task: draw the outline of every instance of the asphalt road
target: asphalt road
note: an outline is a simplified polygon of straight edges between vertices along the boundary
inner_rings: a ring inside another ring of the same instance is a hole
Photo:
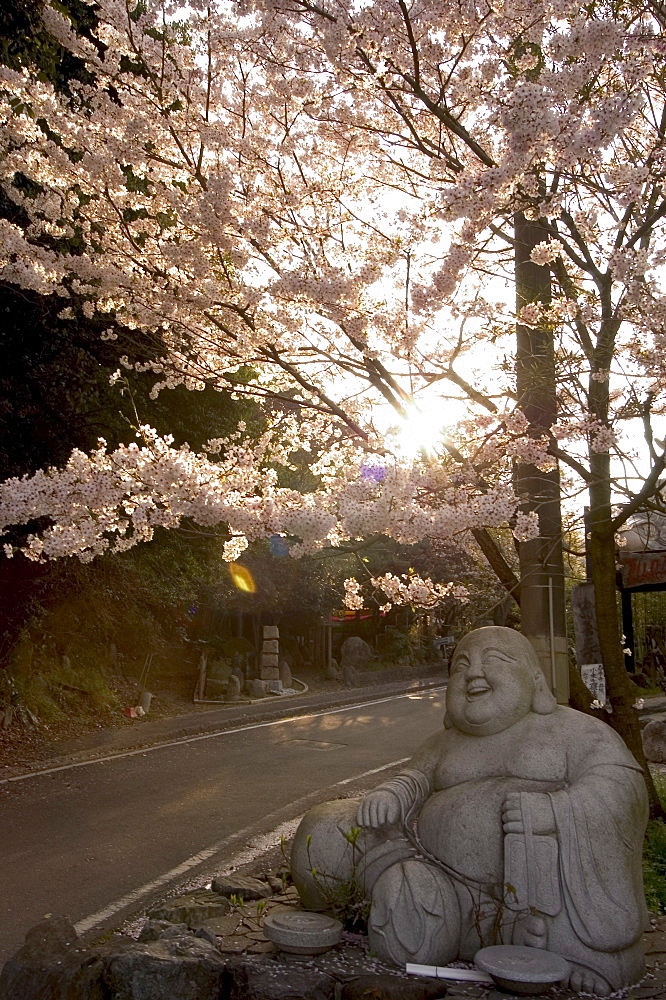
[[[314,713],[308,717],[239,727],[236,731],[185,740],[177,744],[0,784],[0,964],[22,944],[26,931],[48,913],[66,914],[83,929],[99,929],[119,921],[186,876],[214,866],[253,837],[299,814],[316,800],[348,794],[350,789],[371,787],[390,772],[385,765],[408,758],[428,734],[442,725],[443,689],[416,694],[395,696],[378,704]]]

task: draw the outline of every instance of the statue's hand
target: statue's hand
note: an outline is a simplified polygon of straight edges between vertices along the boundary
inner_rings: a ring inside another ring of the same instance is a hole
[[[396,824],[401,818],[401,809],[400,802],[396,794],[387,789],[378,788],[371,791],[364,797],[358,808],[357,819],[360,826],[375,828],[383,826]]]
[[[532,824],[532,832],[536,835],[543,835],[555,833],[555,821],[551,801],[547,794],[535,792],[526,793]],[[505,798],[502,811],[503,833],[525,833],[521,805],[521,792],[509,792]]]

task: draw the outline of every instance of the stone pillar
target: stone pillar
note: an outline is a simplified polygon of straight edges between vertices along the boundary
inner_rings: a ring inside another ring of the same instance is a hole
[[[282,692],[282,685],[280,680],[279,661],[279,630],[277,626],[263,626],[263,639],[261,655],[261,682],[267,692],[278,694]]]

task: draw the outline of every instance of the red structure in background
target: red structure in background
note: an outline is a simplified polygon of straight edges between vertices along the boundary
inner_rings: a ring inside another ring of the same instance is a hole
[[[636,588],[650,586],[666,586],[666,551],[660,550],[656,551],[636,552],[620,552],[619,556],[621,583],[623,588]]]

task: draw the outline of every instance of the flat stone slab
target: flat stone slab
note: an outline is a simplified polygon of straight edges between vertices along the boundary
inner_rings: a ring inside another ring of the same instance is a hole
[[[324,914],[302,911],[286,911],[269,912],[263,923],[263,931],[266,938],[274,943],[281,951],[292,954],[315,955],[328,950],[338,944],[342,938],[343,926],[341,922]]]
[[[212,891],[226,897],[234,896],[244,900],[257,900],[273,895],[273,891],[268,883],[256,878],[240,876],[216,876],[212,882]]]
[[[475,956],[474,960],[476,967],[490,974],[497,985],[514,992],[529,995],[536,995],[569,977],[571,971],[569,963],[560,956],[547,950],[514,945],[499,945],[481,949]]]
[[[216,893],[205,890],[200,890],[169,899],[163,904],[149,911],[148,917],[155,920],[165,920],[175,923],[185,923],[190,927],[199,925],[208,919],[221,916],[228,912],[230,905],[228,899]]]

